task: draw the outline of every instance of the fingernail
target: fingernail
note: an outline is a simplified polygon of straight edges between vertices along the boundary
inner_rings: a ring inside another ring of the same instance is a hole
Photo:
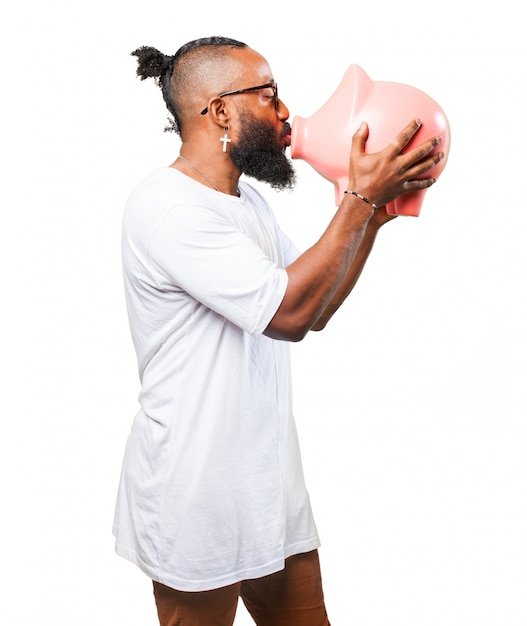
[[[417,117],[416,122],[417,126],[420,127],[421,127],[422,123],[420,119],[418,118]]]

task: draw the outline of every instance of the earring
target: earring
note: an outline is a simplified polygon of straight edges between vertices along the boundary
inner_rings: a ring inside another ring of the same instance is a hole
[[[224,129],[224,136],[219,141],[223,142],[223,146],[222,151],[225,152],[227,151],[227,143],[232,141],[231,140],[228,136],[228,132],[230,127],[228,125],[228,127]]]

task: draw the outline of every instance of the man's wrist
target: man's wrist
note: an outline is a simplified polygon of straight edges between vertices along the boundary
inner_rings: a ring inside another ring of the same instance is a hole
[[[348,189],[344,191],[344,195],[345,194],[353,195],[361,200],[366,203],[370,205],[373,209],[375,212],[378,208],[378,206],[363,195],[357,191]]]

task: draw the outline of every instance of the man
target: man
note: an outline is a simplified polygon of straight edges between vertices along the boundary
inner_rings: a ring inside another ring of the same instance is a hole
[[[126,448],[115,518],[116,552],[137,564],[152,580],[161,626],[232,625],[240,596],[258,626],[321,626],[329,624],[324,604],[317,549],[319,542],[304,481],[291,405],[288,342],[301,340],[309,330],[321,330],[354,286],[373,245],[377,230],[390,219],[383,207],[404,192],[423,189],[436,182],[431,178],[416,181],[444,155],[428,156],[441,139],[435,136],[407,154],[401,152],[420,126],[412,120],[384,151],[366,155],[367,126],[363,123],[352,140],[348,192],[326,230],[311,248],[301,255],[280,230],[267,203],[256,190],[240,178],[243,173],[281,189],[294,185],[294,170],[284,153],[290,141],[289,111],[281,100],[269,65],[262,56],[243,43],[218,36],[187,43],[172,57],[151,48],[136,49],[139,76],[156,78],[183,144],[173,165],[157,170],[133,191],[125,209],[122,240],[125,287],[130,325],[138,360],[141,383],[140,404]]]

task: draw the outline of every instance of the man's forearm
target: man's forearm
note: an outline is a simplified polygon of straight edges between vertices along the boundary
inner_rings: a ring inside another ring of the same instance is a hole
[[[322,330],[352,291],[360,276],[373,247],[380,225],[373,217],[367,225],[365,233],[350,268],[333,297],[330,303],[317,321],[313,326],[311,330],[316,331]]]
[[[371,209],[362,202],[352,197],[346,197],[323,235],[318,242],[303,254],[286,269],[289,277],[288,288],[281,304],[264,334],[273,338],[297,342],[311,330],[334,299],[343,282],[348,275],[367,231],[371,215]]]

